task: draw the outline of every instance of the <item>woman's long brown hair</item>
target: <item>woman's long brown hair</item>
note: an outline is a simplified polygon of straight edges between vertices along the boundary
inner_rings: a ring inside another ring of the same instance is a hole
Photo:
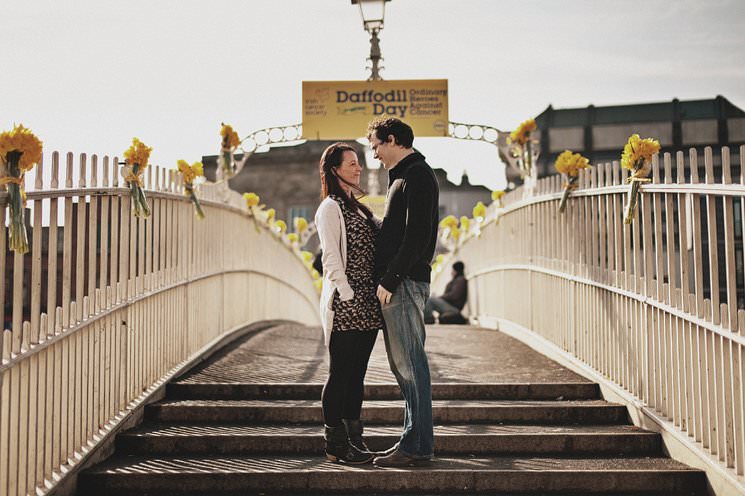
[[[369,219],[373,216],[370,209],[359,201],[354,192],[359,193],[361,197],[366,195],[366,192],[357,186],[346,181],[337,175],[335,171],[342,163],[344,152],[351,151],[356,154],[357,150],[347,143],[337,142],[327,147],[322,154],[319,164],[319,169],[321,184],[321,200],[325,199],[328,195],[335,195],[343,199],[344,203],[352,210],[361,210]],[[340,185],[340,181],[349,186],[352,190],[349,195]]]

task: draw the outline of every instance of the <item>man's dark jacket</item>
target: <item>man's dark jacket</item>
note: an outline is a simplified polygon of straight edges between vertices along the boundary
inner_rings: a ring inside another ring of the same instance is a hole
[[[381,230],[376,241],[376,271],[383,287],[393,293],[404,278],[409,278],[415,281],[430,282],[430,265],[435,249],[438,225],[439,187],[434,173],[422,154],[414,152],[401,160],[389,173],[389,186],[387,195],[385,213]]]

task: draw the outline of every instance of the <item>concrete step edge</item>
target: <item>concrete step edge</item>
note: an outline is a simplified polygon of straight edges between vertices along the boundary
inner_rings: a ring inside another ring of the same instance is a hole
[[[434,399],[555,399],[560,397],[566,399],[596,399],[600,397],[599,386],[595,383],[434,383],[432,393]],[[205,383],[177,382],[168,385],[168,398],[207,398],[220,399],[239,398],[314,399],[320,396],[323,384],[313,383]],[[400,399],[401,395],[399,387],[395,384],[367,384],[365,388],[365,397],[369,399]]]
[[[706,476],[700,471],[682,468],[598,469],[583,470],[571,469],[544,469],[441,470],[418,467],[410,469],[382,469],[369,466],[362,468],[344,468],[338,471],[289,470],[283,469],[272,472],[250,472],[233,469],[229,472],[210,472],[170,471],[156,474],[139,473],[135,470],[112,474],[103,470],[87,472],[80,477],[83,490],[94,491],[126,490],[159,492],[179,488],[190,491],[224,490],[235,491],[275,490],[296,491],[344,491],[353,487],[363,491],[435,491],[440,492],[495,491],[585,491],[589,492],[628,491],[684,491],[703,490]]]

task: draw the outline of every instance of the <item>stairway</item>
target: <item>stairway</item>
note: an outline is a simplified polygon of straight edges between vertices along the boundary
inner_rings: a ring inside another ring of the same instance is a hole
[[[598,385],[585,382],[487,383],[434,383],[433,388],[436,458],[426,465],[403,469],[383,469],[369,465],[352,467],[328,462],[323,455],[322,420],[320,403],[321,385],[317,383],[218,383],[212,378],[189,376],[168,385],[166,399],[146,407],[145,420],[139,427],[118,435],[115,456],[79,476],[80,495],[259,494],[447,494],[462,493],[503,494],[706,495],[704,474],[663,456],[660,436],[629,425],[625,408],[600,399]],[[386,449],[397,441],[403,419],[403,404],[396,384],[368,384],[362,416],[366,423],[365,437],[371,449]]]

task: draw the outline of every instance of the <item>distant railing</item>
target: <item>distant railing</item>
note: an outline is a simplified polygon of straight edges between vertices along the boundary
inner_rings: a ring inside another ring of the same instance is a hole
[[[699,450],[742,481],[745,466],[745,301],[743,278],[743,222],[745,210],[745,147],[739,148],[739,177],[732,179],[729,148],[721,149],[721,170],[715,172],[711,148],[704,149],[703,177],[699,177],[700,155],[692,148],[687,159],[682,152],[653,160],[653,183],[643,185],[638,214],[631,225],[622,224],[628,173],[616,163],[599,165],[581,173],[579,188],[571,194],[565,214],[557,212],[564,185],[559,175],[539,180],[532,195],[520,188],[504,196],[504,210],[492,204],[480,234],[463,242],[453,256],[465,262],[470,283],[469,309],[483,323],[511,323],[533,332],[566,351],[636,397],[696,443]],[[441,285],[449,271],[443,270],[435,286]]]
[[[135,407],[183,365],[221,337],[254,321],[279,318],[318,324],[318,299],[312,280],[297,253],[250,217],[240,196],[223,185],[205,184],[200,188],[206,220],[195,219],[193,208],[171,170],[150,167],[144,184],[153,214],[146,221],[131,215],[129,189],[121,182],[117,159],[67,155],[63,165],[55,151],[50,162],[37,165],[35,182],[27,178],[30,250],[25,256],[6,251],[8,231],[4,221],[0,227],[0,303],[0,322],[7,322],[1,341],[0,386],[0,494],[21,495],[47,492]],[[0,211],[6,219],[6,192],[0,193]],[[60,178],[60,165],[65,169],[64,182]]]

